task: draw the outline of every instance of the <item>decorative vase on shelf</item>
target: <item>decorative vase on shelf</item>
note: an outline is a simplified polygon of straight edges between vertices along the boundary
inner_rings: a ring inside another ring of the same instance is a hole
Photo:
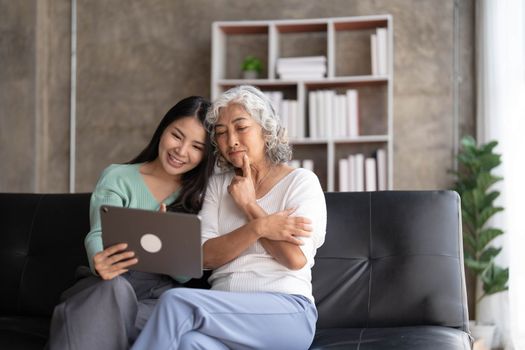
[[[244,71],[243,72],[243,79],[257,79],[258,77],[258,72],[254,70],[246,70]]]

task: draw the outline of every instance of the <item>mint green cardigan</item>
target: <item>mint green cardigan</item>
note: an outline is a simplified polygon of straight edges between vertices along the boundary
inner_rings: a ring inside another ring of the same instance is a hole
[[[91,270],[96,274],[93,264],[93,258],[95,254],[103,250],[103,245],[100,214],[99,209],[101,205],[105,205],[125,207],[156,211],[160,209],[160,204],[149,190],[140,172],[140,168],[144,163],[136,164],[113,164],[107,167],[103,172],[92,194],[90,204],[90,231],[85,238],[84,242]],[[172,203],[177,197],[177,192],[174,192],[162,202],[168,205]],[[190,280],[186,276],[175,279],[182,283]]]

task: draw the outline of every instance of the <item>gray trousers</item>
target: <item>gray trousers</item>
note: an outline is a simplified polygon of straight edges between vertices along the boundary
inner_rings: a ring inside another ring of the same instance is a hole
[[[50,337],[48,345],[51,350],[82,350],[86,349],[105,350],[112,350],[129,349],[144,326],[160,296],[164,291],[182,285],[168,276],[134,271],[130,271],[109,281],[102,280],[98,277],[92,275],[81,280],[63,294],[64,301],[55,307],[50,328]]]

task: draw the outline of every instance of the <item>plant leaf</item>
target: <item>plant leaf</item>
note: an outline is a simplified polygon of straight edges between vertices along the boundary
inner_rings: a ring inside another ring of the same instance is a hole
[[[494,259],[500,252],[502,248],[490,247],[483,251],[478,260],[481,261],[485,262],[490,263],[490,261]]]
[[[494,294],[508,289],[507,283],[509,276],[509,268],[502,268],[498,266],[492,261],[487,268],[480,276],[483,283],[483,289],[486,295]]]
[[[476,260],[477,259],[469,258],[465,257],[464,260],[465,265],[471,270],[478,275],[482,274],[489,266],[491,262],[484,262]]]
[[[477,228],[478,227],[483,227],[490,218],[495,214],[504,210],[502,207],[489,207],[482,209],[478,216]]]
[[[487,245],[495,238],[503,234],[504,233],[501,229],[491,228],[481,230],[478,234],[477,241],[477,245],[478,251],[480,251],[484,250]]]

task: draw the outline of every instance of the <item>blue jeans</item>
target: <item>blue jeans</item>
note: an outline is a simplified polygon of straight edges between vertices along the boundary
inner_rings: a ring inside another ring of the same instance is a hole
[[[179,349],[284,349],[288,350],[299,349],[308,349],[314,337],[317,312],[314,304],[305,297],[278,293],[243,293],[196,289],[178,288],[167,291],[163,294],[132,349],[154,349],[158,350]]]

